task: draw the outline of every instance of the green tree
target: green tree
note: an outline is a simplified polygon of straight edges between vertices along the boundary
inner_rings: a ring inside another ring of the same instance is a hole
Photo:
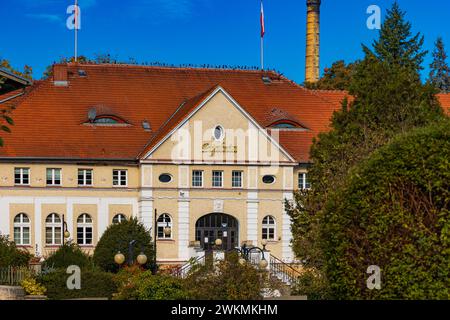
[[[8,237],[0,235],[0,268],[4,267],[13,266],[27,266],[31,256],[28,252],[20,249],[16,247],[15,243],[13,241],[9,241]]]
[[[320,78],[318,82],[314,83],[306,83],[304,84],[306,88],[317,90],[348,90],[350,83],[352,77],[358,62],[346,64],[344,60],[341,60],[334,62],[330,68],[324,68],[324,75]]]
[[[313,163],[309,171],[312,191],[296,194],[294,203],[286,203],[286,208],[292,219],[293,243],[296,254],[305,262],[307,267],[321,273],[321,284],[329,280],[326,272],[327,258],[323,253],[326,246],[323,235],[325,216],[329,212],[325,210],[336,192],[343,186],[352,167],[366,159],[376,150],[390,141],[395,135],[436,122],[444,117],[442,109],[435,96],[435,89],[430,85],[422,84],[419,74],[424,53],[421,49],[422,40],[417,36],[410,38],[410,24],[404,21],[404,13],[399,9],[398,4],[394,3],[379,34],[379,39],[374,42],[374,53],[364,46],[365,58],[357,65],[349,87],[349,93],[356,98],[350,105],[347,100],[342,103],[342,109],[334,113],[331,123],[331,131],[320,134],[313,144],[310,154]]]
[[[99,267],[106,271],[112,272],[116,272],[119,270],[119,266],[114,262],[114,256],[120,251],[126,257],[126,261],[128,261],[128,248],[129,244],[133,239],[135,241],[132,260],[136,261],[137,256],[142,252],[147,256],[148,260],[144,267],[149,269],[153,260],[153,246],[149,230],[146,230],[145,226],[135,218],[132,219],[126,220],[118,224],[113,224],[108,227],[100,239],[94,251],[93,262]]]
[[[391,9],[388,9],[385,21],[383,23],[378,40],[373,41],[373,52],[367,47],[363,45],[364,51],[368,54],[374,54],[378,60],[389,64],[409,67],[416,71],[422,69],[421,65],[427,52],[422,50],[424,38],[420,33],[412,35],[411,28],[411,23],[405,20],[405,12],[401,10],[396,0]]]
[[[66,243],[62,246],[61,246],[45,260],[43,267],[46,268],[62,268],[64,269],[71,265],[76,265],[80,267],[80,268],[91,267],[92,265],[90,257],[81,250],[76,244],[72,243]]]
[[[435,43],[435,48],[433,52],[433,61],[430,65],[430,72],[428,81],[438,90],[443,93],[448,93],[450,90],[450,70],[446,60],[447,60],[447,55],[444,47],[444,43],[442,37],[439,37]]]
[[[343,187],[331,197],[324,210],[323,228],[325,268],[334,297],[341,299],[450,299],[450,120],[424,128],[420,128],[398,136],[376,151],[368,158],[352,169],[346,179]],[[366,283],[367,277],[366,269],[371,265],[378,265],[381,269],[381,290],[369,290]]]

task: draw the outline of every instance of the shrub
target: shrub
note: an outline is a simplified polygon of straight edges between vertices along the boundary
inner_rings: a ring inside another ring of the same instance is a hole
[[[45,286],[47,289],[47,298],[54,300],[68,299],[89,298],[111,298],[114,292],[116,292],[117,288],[113,280],[113,274],[94,269],[85,269],[81,271],[81,290],[71,290],[67,288],[67,280],[70,274],[67,274],[65,269],[55,269],[57,270],[42,275],[38,278],[38,282]]]
[[[68,266],[73,265],[79,266],[81,268],[89,267],[93,265],[90,257],[81,250],[76,244],[72,243],[65,243],[64,245],[59,247],[58,250],[53,253],[48,257],[44,263],[43,268],[62,268],[66,269]]]
[[[316,270],[309,269],[304,271],[299,277],[297,282],[292,289],[292,295],[306,295],[308,300],[326,300],[331,298],[330,296],[329,287],[325,275]]]
[[[135,218],[116,224],[110,225],[104,233],[98,243],[95,249],[93,259],[95,264],[100,267],[105,271],[116,272],[119,270],[119,266],[114,262],[114,257],[118,251],[125,255],[127,262],[128,260],[128,245],[131,240],[136,240],[136,242],[133,257],[133,261],[136,261],[136,257],[140,254],[141,250],[148,256],[148,262],[143,267],[147,269],[150,268],[153,257],[153,253],[150,232],[145,229],[144,225]]]
[[[396,137],[392,142],[376,151],[371,157],[352,170],[344,185],[327,203],[324,215],[323,236],[325,240],[324,249],[326,260],[326,271],[334,297],[345,299],[450,299],[450,121],[421,129]],[[369,265],[378,265],[381,269],[381,290],[368,290],[366,284],[368,276],[366,272]]]
[[[228,254],[225,260],[217,263],[216,268],[208,264],[197,269],[186,279],[186,286],[189,291],[189,298],[196,300],[258,300],[262,299],[261,290],[264,283],[263,274],[254,267],[248,264],[240,265],[238,254]]]
[[[26,293],[26,294],[31,295],[43,295],[45,294],[47,290],[44,286],[37,282],[35,278],[27,278],[21,282],[21,285]]]
[[[9,241],[7,236],[0,236],[0,267],[19,266],[27,266],[31,256],[27,251],[17,248],[15,243],[13,241]]]
[[[121,277],[121,282],[119,286],[118,293],[114,295],[114,299],[119,300],[184,300],[188,298],[188,292],[185,287],[183,280],[167,275],[153,275],[150,271],[138,272],[128,270],[124,272],[132,276],[130,277],[124,276],[123,272],[119,272],[116,276]]]

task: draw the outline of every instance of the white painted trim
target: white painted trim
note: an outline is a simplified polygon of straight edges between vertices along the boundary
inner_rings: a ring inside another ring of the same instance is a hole
[[[294,158],[276,141],[265,131],[263,127],[259,125],[257,121],[247,112],[243,109],[238,102],[220,86],[219,86],[206,98],[182,121],[173,129],[162,139],[149,151],[145,154],[143,158],[145,159],[152,155],[154,152],[180,128],[187,122],[206,104],[218,93],[221,92],[246,118],[250,120],[253,125],[257,127],[269,141],[273,143],[291,162],[296,162]]]
[[[258,205],[259,207],[258,198],[258,192],[248,192],[247,205],[247,241],[252,241],[254,246],[258,244]]]
[[[282,259],[286,262],[292,262],[295,257],[292,249],[292,245],[291,241],[292,239],[291,224],[291,220],[283,205],[282,224]],[[283,198],[289,200],[293,200],[293,192],[287,192],[283,194]]]

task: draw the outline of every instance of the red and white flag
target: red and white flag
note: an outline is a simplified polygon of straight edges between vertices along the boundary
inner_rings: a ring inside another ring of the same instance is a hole
[[[261,27],[261,38],[263,38],[265,34],[265,29],[264,14],[263,1],[261,1],[261,13],[260,17]]]

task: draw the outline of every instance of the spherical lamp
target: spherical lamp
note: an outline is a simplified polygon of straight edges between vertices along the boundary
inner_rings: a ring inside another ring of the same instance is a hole
[[[215,240],[215,245],[217,246],[221,246],[222,244],[222,240],[219,238]]]
[[[168,237],[170,237],[171,233],[171,227],[167,225],[168,226],[164,227],[163,231],[165,236]]]
[[[67,229],[64,233],[64,238],[67,239],[70,237],[70,233]]]
[[[116,264],[121,265],[125,262],[125,257],[120,251],[115,255],[114,260]]]
[[[260,261],[259,263],[259,267],[262,269],[266,269],[268,265],[268,264],[267,260],[263,257]]]
[[[141,265],[142,265],[146,264],[148,259],[146,255],[142,252],[137,256],[137,262]]]

